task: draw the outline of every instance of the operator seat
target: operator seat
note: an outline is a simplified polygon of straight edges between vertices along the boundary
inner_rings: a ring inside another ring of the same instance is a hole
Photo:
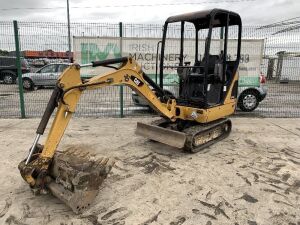
[[[219,55],[209,55],[208,62],[207,87],[207,100],[210,105],[218,104],[221,100],[221,93],[223,89],[222,79],[223,67],[222,60]],[[204,57],[202,61],[203,61],[204,64],[206,62],[206,58]]]

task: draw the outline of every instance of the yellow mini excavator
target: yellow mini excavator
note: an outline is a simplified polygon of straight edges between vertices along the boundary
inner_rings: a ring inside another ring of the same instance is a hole
[[[111,169],[114,163],[112,159],[93,157],[86,152],[82,152],[71,149],[64,151],[56,151],[66,128],[75,110],[81,94],[85,91],[113,85],[127,85],[134,91],[147,100],[149,105],[163,118],[151,124],[138,123],[136,133],[153,140],[192,152],[196,152],[228,136],[231,130],[231,122],[227,117],[234,113],[237,99],[238,83],[238,68],[240,57],[242,26],[240,16],[234,12],[218,9],[214,9],[169,17],[164,24],[160,58],[159,85],[151,79],[142,71],[141,67],[134,59],[127,57],[97,61],[84,65],[72,64],[60,75],[37,130],[37,135],[26,159],[21,162],[18,167],[23,178],[35,192],[40,193],[49,192],[63,201],[72,208],[75,213],[80,213],[89,206],[97,194],[100,185]],[[178,63],[171,68],[177,71],[179,78],[179,95],[176,97],[163,89],[165,66],[164,62],[168,37],[168,26],[172,23],[179,23],[181,28],[178,49]],[[184,52],[186,34],[191,33],[191,27],[195,29],[194,42],[194,62],[185,62]],[[80,76],[80,69],[86,66],[111,68],[115,70],[83,80]],[[58,108],[44,146],[38,143],[55,108]],[[229,33],[232,26],[237,28],[237,38],[230,46],[235,46],[235,52],[230,52],[233,57],[229,57]],[[199,53],[199,34],[204,31],[208,34],[205,38],[204,55]],[[216,43],[214,33],[216,29],[221,32],[223,38]]]

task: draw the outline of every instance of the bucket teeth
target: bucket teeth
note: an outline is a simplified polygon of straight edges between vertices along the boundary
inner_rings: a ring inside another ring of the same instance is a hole
[[[97,159],[94,164],[95,169],[97,167],[98,167],[104,158],[102,156],[101,158]]]
[[[99,164],[100,167],[101,165],[101,167],[106,165],[109,160],[110,159],[106,158],[102,160]]]
[[[76,154],[76,150],[70,150],[67,152],[62,152],[66,155],[75,155]]]
[[[89,154],[87,151],[86,153],[83,153],[79,156],[83,158],[88,158]]]
[[[66,154],[71,154],[77,150],[74,148],[68,148],[63,152]]]

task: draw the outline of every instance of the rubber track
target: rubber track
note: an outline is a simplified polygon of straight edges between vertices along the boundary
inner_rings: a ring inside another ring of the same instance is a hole
[[[227,119],[220,119],[222,120],[215,121],[206,125],[197,125],[183,130],[182,132],[186,133],[187,137],[187,138],[184,149],[185,150],[189,152],[195,153],[200,151],[205,148],[206,148],[223,139],[229,136],[231,129],[232,125],[231,120]],[[222,130],[224,132],[219,136],[218,137],[203,144],[195,147],[194,140],[197,136],[204,135],[210,133],[215,130],[220,129],[220,126]],[[222,128],[227,123],[228,127],[226,130]]]

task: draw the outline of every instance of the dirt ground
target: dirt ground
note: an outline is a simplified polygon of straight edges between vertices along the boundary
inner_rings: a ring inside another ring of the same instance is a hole
[[[155,118],[98,119],[76,119],[72,120],[60,145],[60,150],[73,146],[80,146],[97,152],[97,154],[116,158],[116,164],[102,186],[92,206],[83,215],[76,215],[59,200],[49,195],[34,196],[28,186],[19,175],[17,165],[26,155],[35,135],[38,119],[0,119],[1,156],[0,161],[0,224],[33,225],[42,224],[57,225],[104,225],[108,224],[121,225],[161,224],[180,225],[245,224],[251,225],[300,224],[300,119],[263,119],[233,118],[233,131],[228,138],[196,154],[189,154],[167,146],[147,140],[134,134],[137,121],[149,122]]]

